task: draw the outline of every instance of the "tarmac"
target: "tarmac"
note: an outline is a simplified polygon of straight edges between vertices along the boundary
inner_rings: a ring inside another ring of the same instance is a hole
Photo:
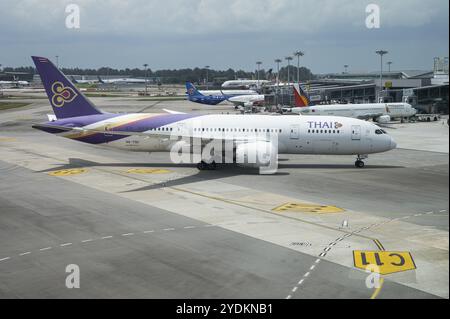
[[[370,156],[364,169],[355,169],[353,156],[281,155],[277,175],[259,175],[257,170],[226,166],[216,171],[198,171],[194,164],[173,165],[167,153],[130,153],[71,141],[31,129],[31,123],[44,121],[51,110],[47,100],[23,97],[16,101],[30,101],[30,106],[0,112],[0,273],[0,298],[274,298],[278,299],[317,298],[449,298],[448,126],[442,122],[390,124],[385,128],[398,143],[399,149]],[[98,107],[110,112],[161,112],[166,109],[184,112],[235,113],[234,108],[227,104],[211,107],[184,101],[155,101],[139,97],[100,97],[91,99]],[[367,287],[368,278],[374,275],[359,267],[359,263],[372,254],[383,257],[386,252],[401,259],[382,259],[380,285]],[[74,264],[80,269],[80,288],[66,288],[66,266]]]

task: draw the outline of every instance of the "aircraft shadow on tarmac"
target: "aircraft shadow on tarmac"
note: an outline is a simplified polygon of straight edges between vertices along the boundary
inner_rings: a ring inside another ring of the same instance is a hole
[[[175,179],[168,179],[161,182],[125,192],[129,192],[151,190],[167,187],[174,187],[197,182],[215,180],[240,175],[259,175],[259,170],[256,168],[250,168],[240,167],[234,164],[223,164],[216,170],[209,170],[199,171],[195,174]],[[38,171],[38,173],[44,173],[59,170],[78,168],[100,167],[133,168],[160,168],[181,167],[196,168],[196,164],[189,164],[185,163],[179,164],[167,162],[165,163],[102,163],[85,160],[77,158],[69,158],[69,163],[65,164],[49,169]],[[338,169],[357,170],[352,164],[282,164],[289,159],[279,159],[278,169]],[[400,166],[394,166],[375,165],[367,166],[363,170],[377,169],[404,168]],[[278,172],[272,175],[262,175],[267,178],[290,175],[288,172]]]

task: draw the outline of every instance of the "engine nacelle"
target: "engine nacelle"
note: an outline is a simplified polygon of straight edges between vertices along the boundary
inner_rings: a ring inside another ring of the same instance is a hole
[[[391,117],[388,115],[384,115],[379,117],[375,120],[379,123],[382,124],[386,124],[390,122],[391,121]]]
[[[236,149],[236,163],[241,166],[248,167],[256,167],[269,166],[273,160],[277,161],[277,151],[274,147],[272,143],[263,141],[258,141],[256,142],[244,143],[237,146]]]

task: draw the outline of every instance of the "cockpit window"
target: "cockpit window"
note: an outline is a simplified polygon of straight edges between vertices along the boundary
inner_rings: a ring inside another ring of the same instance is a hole
[[[387,132],[385,130],[381,129],[380,130],[385,134],[387,134]]]
[[[375,134],[379,135],[383,134],[382,130],[378,129],[376,131],[375,129]]]

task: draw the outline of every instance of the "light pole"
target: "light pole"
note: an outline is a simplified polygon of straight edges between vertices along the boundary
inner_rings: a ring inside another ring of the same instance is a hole
[[[277,62],[277,86],[279,86],[279,77],[280,67],[279,69],[280,63],[283,61],[280,59],[276,59],[274,60],[276,64]]]
[[[206,67],[205,65],[206,73],[206,87],[208,90],[208,80],[209,82],[208,78],[209,74],[209,70],[210,66],[208,64]]]
[[[259,60],[257,63],[256,61],[257,67],[257,78],[258,88],[260,84],[260,67],[262,64],[261,60],[260,62]]]
[[[386,54],[388,54],[388,51],[384,50],[378,50],[377,49],[376,54],[380,55],[380,67],[381,65],[380,74],[380,91],[382,91],[383,87],[383,81],[382,83],[383,77],[383,56]]]
[[[389,74],[391,71],[391,66],[393,62],[389,61],[388,63],[387,61],[388,69]]]
[[[299,50],[294,52],[294,55],[297,56],[297,82],[299,85],[300,81],[300,57],[304,56],[304,52],[303,52]]]
[[[346,74],[348,71],[348,67],[350,66],[346,64],[345,66],[344,64],[344,73]]]
[[[59,70],[59,56],[57,55],[55,56],[56,60],[56,65]]]
[[[288,64],[287,71],[288,71],[287,78],[287,82],[289,85],[290,81],[290,61],[291,61],[294,59],[290,56],[284,58],[286,59]]]
[[[147,70],[148,64],[144,63],[146,64],[143,64],[143,65],[145,69],[145,94],[147,97],[147,77],[148,79]]]

